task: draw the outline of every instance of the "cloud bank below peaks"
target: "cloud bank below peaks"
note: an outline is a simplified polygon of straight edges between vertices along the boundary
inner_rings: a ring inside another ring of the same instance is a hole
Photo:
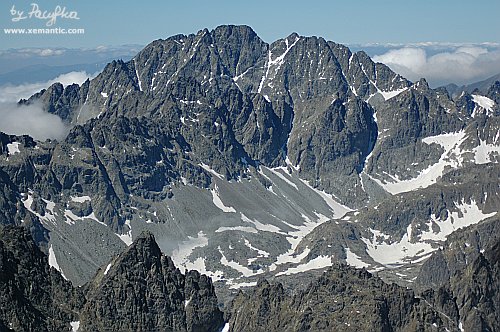
[[[58,116],[44,111],[41,105],[18,105],[14,103],[0,103],[0,131],[10,134],[19,135],[27,134],[37,140],[45,141],[47,139],[64,139],[67,134],[69,129]]]
[[[64,139],[67,134],[69,129],[58,116],[44,111],[42,105],[38,104],[26,105],[18,105],[17,102],[23,98],[28,98],[35,93],[43,89],[47,88],[54,83],[59,82],[66,86],[76,83],[80,85],[88,78],[95,76],[95,74],[91,75],[85,72],[72,72],[58,76],[50,81],[30,84],[16,85],[8,85],[0,86],[0,131],[10,134],[18,135],[22,135],[26,134],[38,140],[55,139]]]
[[[4,85],[0,86],[0,102],[4,103],[7,102],[12,102],[17,103],[21,99],[26,99],[43,89],[50,87],[53,83],[60,82],[64,87],[75,83],[80,85],[88,79],[95,77],[98,73],[91,74],[81,71],[79,72],[71,72],[64,74],[45,82],[32,83],[17,85]]]
[[[435,87],[452,83],[459,85],[468,84],[483,80],[500,73],[500,47],[490,47],[473,45],[454,46],[446,50],[441,50],[437,52],[425,46],[412,46],[389,50],[385,53],[373,56],[373,61],[384,63],[394,71],[411,80],[416,81],[422,77],[426,78],[432,87]]]

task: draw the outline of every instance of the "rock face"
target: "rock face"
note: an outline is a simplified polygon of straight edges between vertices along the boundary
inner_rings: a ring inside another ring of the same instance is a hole
[[[60,273],[48,265],[51,259],[41,252],[25,229],[18,227],[8,226],[0,230],[0,330],[27,331],[70,331],[75,323],[82,331],[219,331],[224,323],[210,278],[195,271],[190,271],[183,275],[173,264],[169,257],[162,255],[152,235],[146,234],[138,238],[136,242],[122,254],[116,257],[105,270],[100,270],[89,284],[81,288],[76,288],[68,281],[64,280]]]
[[[70,331],[70,322],[78,321],[78,314],[84,299],[83,294],[79,289],[73,288],[70,282],[63,279],[59,272],[49,266],[47,256],[43,254],[24,228],[8,226],[0,229],[0,326],[2,331]]]
[[[456,318],[465,331],[496,331],[500,326],[499,318],[500,314],[500,279],[499,275],[500,241],[499,234],[500,220],[497,218],[454,234],[448,239],[445,248],[437,252],[424,263],[416,281],[416,287],[427,290],[422,295],[437,308],[451,317]],[[487,248],[485,251],[479,248]],[[446,303],[443,299],[447,299]]]
[[[413,292],[395,285],[388,285],[365,270],[358,270],[341,265],[330,269],[308,286],[306,290],[292,296],[286,294],[281,284],[272,285],[262,280],[250,294],[240,293],[232,303],[233,307],[230,320],[231,331],[418,331],[457,330],[456,326],[433,309],[423,300],[416,298]]]
[[[81,331],[219,331],[223,324],[222,312],[218,308],[217,298],[210,278],[195,271],[190,271],[183,275],[174,265],[170,258],[162,254],[152,234],[147,234],[137,239],[135,243],[122,254],[115,258],[105,269],[100,271],[95,278],[87,287],[87,301],[80,316]]]
[[[190,159],[185,154],[190,151],[201,161],[230,179],[238,178],[249,165],[284,166],[287,155],[292,164],[300,168],[302,177],[318,187],[356,204],[361,202],[366,193],[356,189],[366,156],[370,153],[377,136],[377,126],[373,117],[374,109],[365,101],[385,91],[398,91],[409,87],[410,83],[381,64],[376,64],[363,52],[353,54],[344,46],[313,37],[303,37],[293,34],[270,45],[263,42],[248,26],[221,26],[212,31],[204,30],[189,36],[178,35],[167,39],[154,41],[129,62],[115,61],[109,64],[98,77],[82,85],[64,88],[58,83],[29,99],[26,103],[41,102],[48,111],[71,123],[84,125],[90,118],[107,117],[82,128],[75,128],[70,137],[86,135],[86,148],[107,146],[110,158],[116,159],[125,182],[120,184],[121,189],[143,195],[164,191],[182,176],[199,185],[206,185],[207,181],[199,181],[197,167],[188,166]],[[116,139],[107,135],[109,126],[121,138],[140,132],[154,138],[146,147],[147,160],[134,156],[134,163],[152,165],[138,174],[139,169],[128,169],[117,153]],[[154,166],[150,161],[169,160],[163,165]],[[129,123],[128,119],[140,117],[141,121]],[[160,152],[167,147],[172,153]],[[151,175],[157,180],[149,184]],[[66,140],[74,146],[75,140]],[[344,190],[347,185],[353,193]],[[67,182],[70,187],[75,183]]]

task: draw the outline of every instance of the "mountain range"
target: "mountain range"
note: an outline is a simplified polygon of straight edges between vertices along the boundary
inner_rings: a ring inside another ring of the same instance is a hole
[[[64,140],[35,141],[31,137],[0,134],[0,222],[4,240],[3,269],[25,264],[11,244],[12,237],[30,247],[45,288],[58,290],[43,296],[67,294],[64,309],[32,307],[30,324],[43,324],[45,330],[70,329],[70,322],[79,322],[80,330],[147,330],[155,327],[177,331],[214,331],[223,327],[222,310],[229,329],[236,331],[282,330],[287,331],[324,330],[436,331],[441,330],[498,331],[498,256],[500,128],[500,81],[495,81],[487,88],[454,96],[444,88],[431,89],[424,79],[412,83],[360,51],[353,53],[345,46],[316,37],[305,37],[294,34],[267,45],[247,26],[220,26],[215,29],[153,41],[128,62],[113,61],[96,77],[79,86],[55,84],[19,104],[40,103],[46,111],[59,116],[71,129]],[[17,330],[29,330],[14,313],[3,310],[0,325]],[[15,290],[25,280],[36,282],[20,270],[7,272]],[[195,309],[181,308],[195,288],[200,294]],[[20,306],[41,298],[30,292]],[[122,316],[132,312],[139,314],[134,322]],[[30,231],[25,235],[17,226]],[[170,293],[168,302],[161,297]]]

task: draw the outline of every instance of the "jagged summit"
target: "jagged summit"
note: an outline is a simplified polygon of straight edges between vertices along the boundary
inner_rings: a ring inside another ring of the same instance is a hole
[[[7,226],[0,230],[0,301],[0,328],[6,331],[61,331],[65,330],[94,331],[123,331],[127,330],[156,331],[220,331],[223,324],[222,313],[217,307],[217,301],[212,283],[209,278],[194,271],[190,271],[185,275],[181,274],[168,257],[162,256],[152,234],[144,233],[123,253],[109,263],[103,273],[98,273],[90,283],[81,288],[73,287],[71,283],[64,280],[60,273],[48,265],[53,257],[43,254],[35,244],[27,231],[20,227]]]
[[[211,280],[206,276],[194,271],[186,271],[185,276],[175,266],[170,257],[162,254],[151,232],[143,232],[126,250],[115,258],[108,264],[103,272],[98,273],[94,279],[87,287],[87,300],[79,317],[83,331],[98,331],[108,330],[115,331],[134,330],[157,331],[219,331],[223,324],[222,312],[218,308],[218,303]]]

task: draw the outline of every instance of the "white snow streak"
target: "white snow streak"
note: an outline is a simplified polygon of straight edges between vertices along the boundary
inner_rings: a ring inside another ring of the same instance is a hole
[[[214,175],[220,179],[222,179],[225,177],[213,169],[209,166],[203,163],[199,164],[197,164],[208,172]]]
[[[20,143],[18,142],[15,142],[7,144],[8,153],[9,155],[13,155],[17,153],[20,153],[20,151],[19,147]]]
[[[290,45],[289,44],[288,39],[285,39],[286,49],[281,55],[277,57],[273,60],[272,57],[272,52],[270,49],[268,53],[268,58],[266,62],[266,71],[262,78],[257,92],[261,93],[263,87],[265,82],[269,76],[270,70],[272,66],[275,66],[273,67],[275,76],[277,72],[284,62],[284,59],[287,54],[296,44],[300,39],[300,37],[297,37],[294,42]]]
[[[233,207],[227,206],[223,203],[219,195],[219,191],[217,185],[215,185],[215,188],[211,190],[213,204],[218,208],[224,212],[227,213],[235,213],[236,211]]]
[[[472,95],[473,99],[473,101],[476,105],[476,106],[472,114],[472,117],[475,117],[478,113],[480,111],[479,107],[483,109],[486,113],[488,115],[493,112],[493,108],[495,104],[495,102],[489,98],[484,96],[478,95]]]
[[[369,265],[361,260],[361,258],[351,251],[350,248],[345,248],[346,256],[346,263],[351,266],[358,268],[368,267]]]
[[[136,61],[134,58],[134,64],[136,76],[138,81],[139,89],[141,91],[143,91],[142,87],[142,83],[140,79],[136,63]]]
[[[49,248],[49,265],[53,267],[58,271],[59,271],[61,275],[64,279],[68,280],[64,274],[62,270],[58,264],[52,244],[51,244]]]
[[[91,201],[91,198],[88,196],[71,196],[71,201],[79,203],[83,203],[87,201]]]
[[[425,188],[435,183],[443,174],[446,167],[456,168],[460,166],[463,160],[460,146],[467,136],[463,130],[459,132],[444,134],[425,138],[421,141],[427,144],[431,144],[435,143],[441,145],[445,150],[438,162],[421,171],[416,177],[408,180],[401,180],[396,176],[391,176],[395,182],[383,182],[380,180],[372,177],[372,179],[382,186],[385,190],[394,195],[399,193],[411,191],[420,188]]]
[[[105,274],[106,276],[109,271],[112,265],[112,263],[109,263],[106,268],[104,272],[104,276]]]
[[[276,276],[285,275],[290,275],[308,271],[318,269],[322,269],[331,266],[331,257],[329,256],[319,256],[303,264],[298,265],[297,267],[289,268],[285,271],[276,274]]]

